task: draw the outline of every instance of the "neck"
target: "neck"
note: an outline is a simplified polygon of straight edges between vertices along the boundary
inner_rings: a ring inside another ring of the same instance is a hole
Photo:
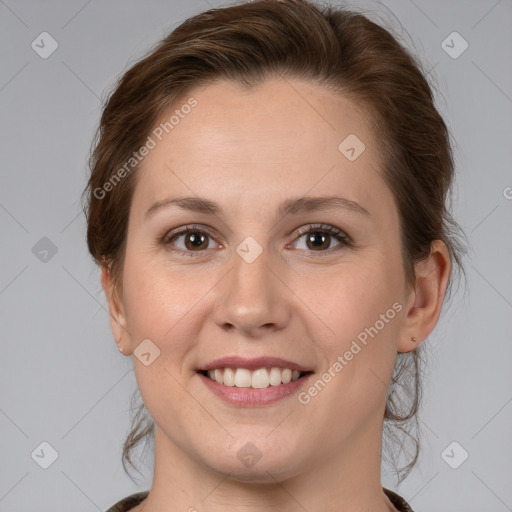
[[[149,497],[140,505],[140,512],[173,512],[177,511],[200,512],[266,512],[270,511],[289,512],[320,510],[336,512],[384,512],[397,511],[383,492],[380,478],[382,425],[376,424],[358,432],[335,452],[308,467],[302,467],[300,472],[291,475],[279,472],[279,468],[259,466],[259,470],[240,478],[232,471],[224,473],[202,463],[171,441],[159,427],[155,425],[155,463],[153,481]]]

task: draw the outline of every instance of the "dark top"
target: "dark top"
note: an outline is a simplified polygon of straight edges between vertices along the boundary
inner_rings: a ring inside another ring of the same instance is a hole
[[[119,501],[105,512],[127,512],[142,502],[148,495],[150,491],[145,491],[143,492],[135,493]],[[401,512],[414,512],[406,501],[402,497],[390,490],[383,488],[383,490],[394,506]]]

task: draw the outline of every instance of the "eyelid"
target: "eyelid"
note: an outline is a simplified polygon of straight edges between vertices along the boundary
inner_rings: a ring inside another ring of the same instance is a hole
[[[181,226],[170,231],[165,232],[165,234],[160,239],[164,241],[171,238],[176,235],[180,235],[185,234],[188,232],[204,232],[212,236],[212,229],[208,227],[196,224],[191,224],[189,225]]]
[[[344,231],[334,226],[328,224],[320,223],[313,223],[302,226],[294,232],[295,237],[300,237],[307,233],[316,231],[321,232],[326,232],[332,235],[337,236],[341,239],[347,244],[352,242],[348,234]]]
[[[190,232],[201,232],[207,234],[211,239],[215,239],[217,236],[211,228],[205,226],[194,224],[190,224],[165,232],[163,236],[159,237],[158,242],[160,244],[172,251],[180,254],[184,254],[188,256],[192,256],[195,254],[199,254],[206,251],[185,251],[181,249],[177,249],[172,247],[171,246],[170,240],[175,237],[184,235]]]
[[[341,250],[344,247],[354,248],[354,245],[352,239],[346,232],[330,224],[318,223],[312,223],[303,226],[294,232],[294,240],[290,243],[296,243],[296,241],[306,234],[310,233],[321,232],[327,233],[338,240],[338,245],[329,249],[321,251],[306,250],[300,249],[299,250],[307,255],[308,258],[319,258],[326,257]]]
[[[207,250],[195,251],[186,251],[182,249],[176,249],[171,246],[170,241],[173,237],[185,235],[190,232],[201,232],[206,234],[212,239],[216,239],[217,235],[213,233],[212,229],[205,226],[194,224],[189,224],[167,232],[163,236],[159,237],[159,243],[167,247],[168,245],[168,250],[184,255],[189,256],[199,255]],[[308,233],[313,232],[324,232],[336,237],[342,246],[352,247],[353,243],[351,237],[344,231],[332,225],[321,223],[310,223],[292,231],[294,238],[286,247],[293,243],[299,238]],[[315,257],[324,254],[330,254],[333,248],[323,251],[306,251]]]

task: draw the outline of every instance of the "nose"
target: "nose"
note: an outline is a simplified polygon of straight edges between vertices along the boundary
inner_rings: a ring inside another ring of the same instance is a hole
[[[292,293],[286,284],[286,271],[283,267],[284,263],[279,264],[270,261],[265,250],[250,264],[236,253],[233,256],[233,264],[229,272],[216,288],[214,316],[215,323],[224,330],[238,331],[249,337],[257,337],[267,334],[272,331],[283,329],[289,321],[291,314],[291,302],[290,297]]]

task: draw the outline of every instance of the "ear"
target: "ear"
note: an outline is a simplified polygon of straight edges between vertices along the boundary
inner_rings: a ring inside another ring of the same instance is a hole
[[[406,308],[406,319],[397,346],[398,352],[408,352],[413,350],[431,333],[438,321],[441,312],[443,300],[451,271],[451,259],[446,245],[441,240],[435,240],[431,245],[430,256],[425,260],[419,262],[415,265],[416,283],[410,293]]]
[[[111,330],[121,353],[125,355],[130,355],[132,351],[131,344],[122,302],[119,298],[110,269],[106,266],[102,266],[101,273],[101,283],[106,296],[109,308]]]

